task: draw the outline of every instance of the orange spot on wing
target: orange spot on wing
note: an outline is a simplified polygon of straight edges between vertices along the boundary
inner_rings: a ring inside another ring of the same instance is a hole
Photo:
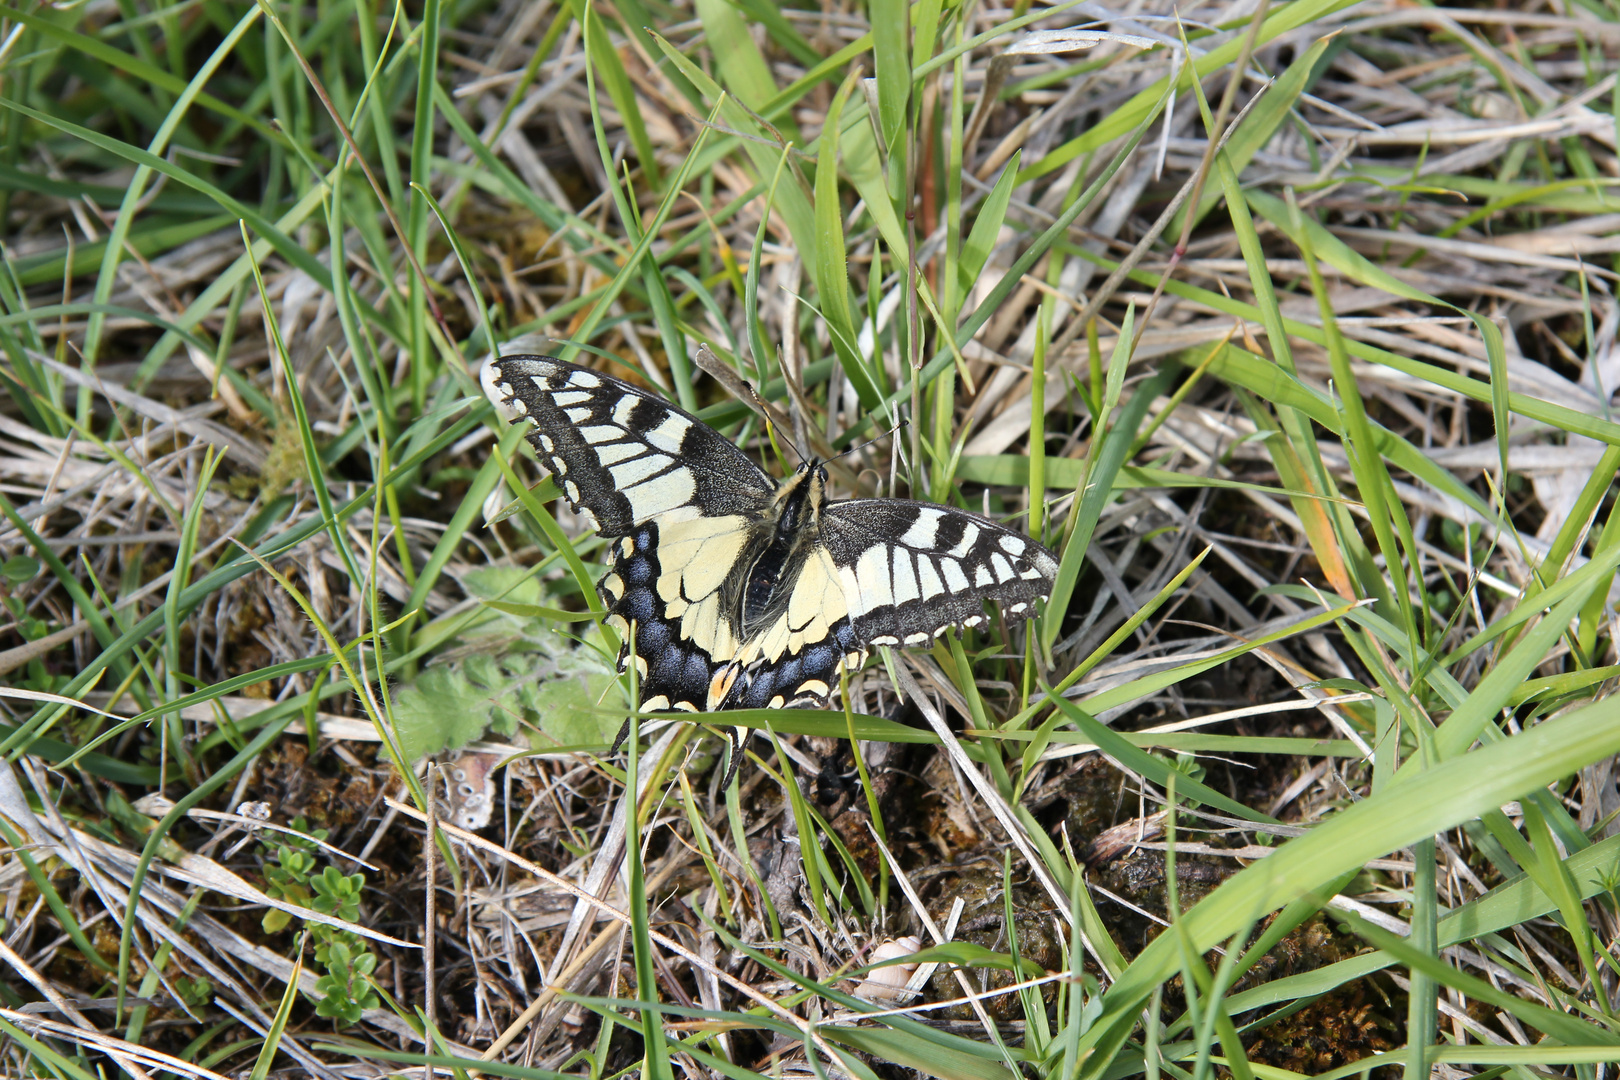
[[[715,711],[725,699],[740,673],[740,669],[735,665],[728,665],[715,674],[711,682],[706,711]]]

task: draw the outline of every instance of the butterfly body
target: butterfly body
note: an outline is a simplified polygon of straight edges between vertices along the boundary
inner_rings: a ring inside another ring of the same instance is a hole
[[[628,383],[546,356],[509,356],[490,360],[481,374],[486,395],[510,417],[533,425],[527,436],[572,506],[593,518],[600,534],[612,540],[614,562],[599,584],[610,622],[625,641],[619,664],[636,663],[643,708],[708,712],[736,708],[822,707],[838,685],[840,670],[858,670],[872,645],[921,646],[951,629],[985,625],[984,601],[1000,603],[1009,617],[1027,617],[1050,592],[1058,561],[1045,547],[994,522],[954,508],[900,499],[829,500],[825,468],[810,462],[780,483],[769,476],[732,443],[700,420]]]

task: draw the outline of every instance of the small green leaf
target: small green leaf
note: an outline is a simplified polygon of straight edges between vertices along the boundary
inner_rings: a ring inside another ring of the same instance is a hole
[[[17,585],[29,580],[39,573],[41,565],[38,560],[26,555],[17,555],[0,564],[0,577],[10,584]]]
[[[990,193],[985,197],[968,237],[963,245],[959,265],[959,280],[964,293],[977,279],[995,245],[1004,221],[1018,171],[1021,149],[1008,162]]]
[[[544,735],[558,744],[575,746],[610,742],[614,737],[622,721],[621,714],[607,712],[597,705],[616,682],[616,676],[603,664],[592,670],[588,664],[581,663],[579,669],[559,678],[549,679],[533,688],[532,701]]]
[[[432,667],[423,672],[414,685],[398,692],[394,709],[403,754],[408,761],[449,750],[454,750],[480,737],[489,726],[493,702],[486,689],[473,685],[462,672],[448,667]]]
[[[482,654],[469,657],[460,667],[443,666],[427,669],[413,686],[401,690],[395,700],[395,717],[405,754],[412,759],[458,749],[491,731],[503,738],[514,738],[525,725],[536,748],[609,743],[622,721],[622,713],[598,706],[617,680],[612,666],[589,649],[570,649],[553,656],[523,651],[498,659]],[[550,633],[541,642],[543,648],[561,640]],[[614,709],[623,705],[622,699],[614,698]]]

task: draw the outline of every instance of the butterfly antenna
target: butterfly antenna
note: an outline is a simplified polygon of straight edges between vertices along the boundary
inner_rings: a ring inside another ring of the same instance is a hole
[[[700,343],[693,355],[693,360],[698,367],[720,383],[735,398],[745,403],[765,421],[767,435],[779,458],[784,457],[772,430],[777,427],[792,427],[787,414],[764,398],[753,385],[727,364],[719,359],[707,343]],[[797,445],[790,442],[790,446],[802,465],[806,459]]]
[[[909,421],[902,419],[887,431],[864,442],[851,447],[829,459],[825,463],[835,461],[850,455],[887,437],[891,437],[908,425]]]

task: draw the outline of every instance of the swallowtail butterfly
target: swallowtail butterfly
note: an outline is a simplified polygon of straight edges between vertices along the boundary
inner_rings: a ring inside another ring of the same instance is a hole
[[[781,482],[769,476],[730,441],[694,416],[632,385],[590,369],[536,354],[492,358],[480,372],[485,394],[510,420],[530,423],[527,437],[571,505],[612,542],[613,566],[598,584],[612,623],[626,642],[619,659],[621,671],[629,661],[632,622],[642,709],[706,712],[738,708],[825,707],[842,669],[858,670],[872,645],[922,646],[952,628],[984,626],[986,600],[1016,619],[1031,616],[1036,600],[1048,598],[1059,565],[1051,550],[975,513],[903,499],[828,500],[826,468],[812,461]]]

